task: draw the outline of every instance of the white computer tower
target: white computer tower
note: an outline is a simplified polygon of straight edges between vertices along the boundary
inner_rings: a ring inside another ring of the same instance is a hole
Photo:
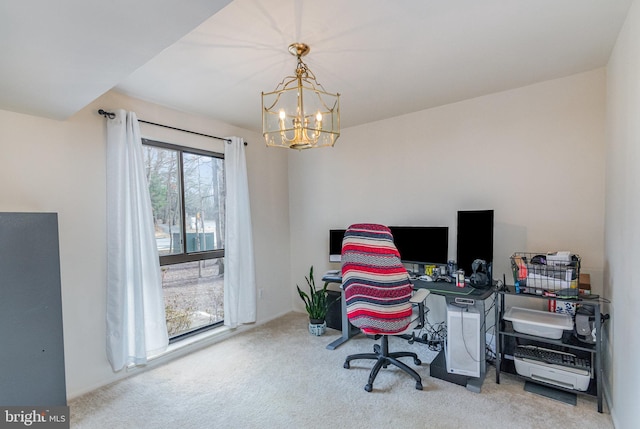
[[[480,367],[481,369],[480,314],[473,306],[460,306],[447,305],[447,339],[445,349],[447,371],[450,373],[473,377],[480,377]]]

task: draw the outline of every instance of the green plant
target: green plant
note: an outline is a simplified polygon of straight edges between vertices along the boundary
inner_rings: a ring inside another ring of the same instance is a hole
[[[304,277],[309,288],[309,294],[301,290],[297,284],[296,286],[299,294],[305,305],[306,310],[310,319],[319,320],[324,321],[327,313],[328,302],[327,301],[328,293],[327,288],[329,283],[325,282],[324,287],[320,289],[317,289],[315,283],[313,275],[313,266],[311,266],[308,277]]]
[[[179,305],[175,297],[171,302],[165,302],[165,310],[167,329],[169,336],[177,335],[189,330],[192,323],[192,314],[196,307],[191,303],[186,304],[186,308],[184,305]]]

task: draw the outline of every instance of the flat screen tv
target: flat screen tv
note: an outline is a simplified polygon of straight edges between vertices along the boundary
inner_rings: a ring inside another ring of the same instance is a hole
[[[448,260],[448,227],[404,226],[391,226],[390,228],[394,238],[394,242],[400,254],[400,257],[403,263],[427,264],[446,264]]]

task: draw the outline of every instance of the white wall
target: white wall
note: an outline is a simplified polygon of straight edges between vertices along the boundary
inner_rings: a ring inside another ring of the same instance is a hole
[[[612,303],[609,307],[611,318],[608,328],[606,365],[608,382],[612,398],[612,416],[617,429],[636,428],[640,418],[638,403],[640,395],[640,367],[637,360],[640,355],[640,340],[636,331],[639,324],[637,315],[640,308],[640,277],[638,270],[640,255],[640,159],[640,4],[636,0],[630,9],[624,26],[620,33],[607,69],[607,139],[605,251],[606,255],[604,284],[605,296],[611,299]]]
[[[516,251],[570,250],[583,256],[583,272],[590,272],[596,292],[601,289],[603,260],[605,71],[601,69],[448,105],[344,130],[333,149],[289,153],[290,206],[293,281],[299,280],[312,263],[322,270],[328,268],[328,230],[360,221],[371,221],[397,225],[449,225],[449,255],[455,258],[456,216],[458,210],[495,209],[495,275],[510,274],[509,256]]]
[[[260,135],[213,120],[179,112],[111,92],[104,95],[68,120],[61,122],[0,110],[0,146],[4,165],[0,171],[0,211],[43,211],[59,213],[59,224],[67,393],[70,398],[125,376],[126,372],[113,374],[105,355],[106,241],[106,193],[105,161],[106,121],[96,113],[99,108],[109,110],[120,108],[135,111],[141,119],[223,137],[237,135],[248,141],[247,158],[255,246],[257,287],[263,290],[263,298],[258,301],[258,324],[292,310],[289,284],[289,235],[287,173],[287,158],[284,152],[267,150]],[[224,146],[218,141],[144,125],[142,135],[185,145],[220,151]]]
[[[343,228],[354,222],[369,221],[397,225],[424,225],[449,226],[449,255],[455,259],[457,210],[495,209],[494,254],[494,273],[496,278],[511,274],[509,258],[514,251],[537,251],[570,250],[582,256],[583,272],[591,273],[593,290],[598,293],[602,288],[604,206],[605,70],[593,71],[477,98],[344,130],[333,149],[289,153],[292,283],[300,282],[312,263],[318,272],[339,267],[328,263],[328,229]],[[441,304],[427,303],[432,308]]]

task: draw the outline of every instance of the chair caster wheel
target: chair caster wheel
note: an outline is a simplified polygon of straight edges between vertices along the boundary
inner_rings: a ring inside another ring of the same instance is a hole
[[[421,382],[416,382],[415,388],[422,391],[423,390],[423,386]]]
[[[343,365],[344,368],[346,369],[350,369],[350,364],[347,360]]]
[[[414,364],[418,366],[421,365],[421,360],[419,359],[414,359]]]
[[[371,392],[372,390],[372,386],[371,384],[367,384],[366,386],[365,384],[364,390],[368,392]]]

